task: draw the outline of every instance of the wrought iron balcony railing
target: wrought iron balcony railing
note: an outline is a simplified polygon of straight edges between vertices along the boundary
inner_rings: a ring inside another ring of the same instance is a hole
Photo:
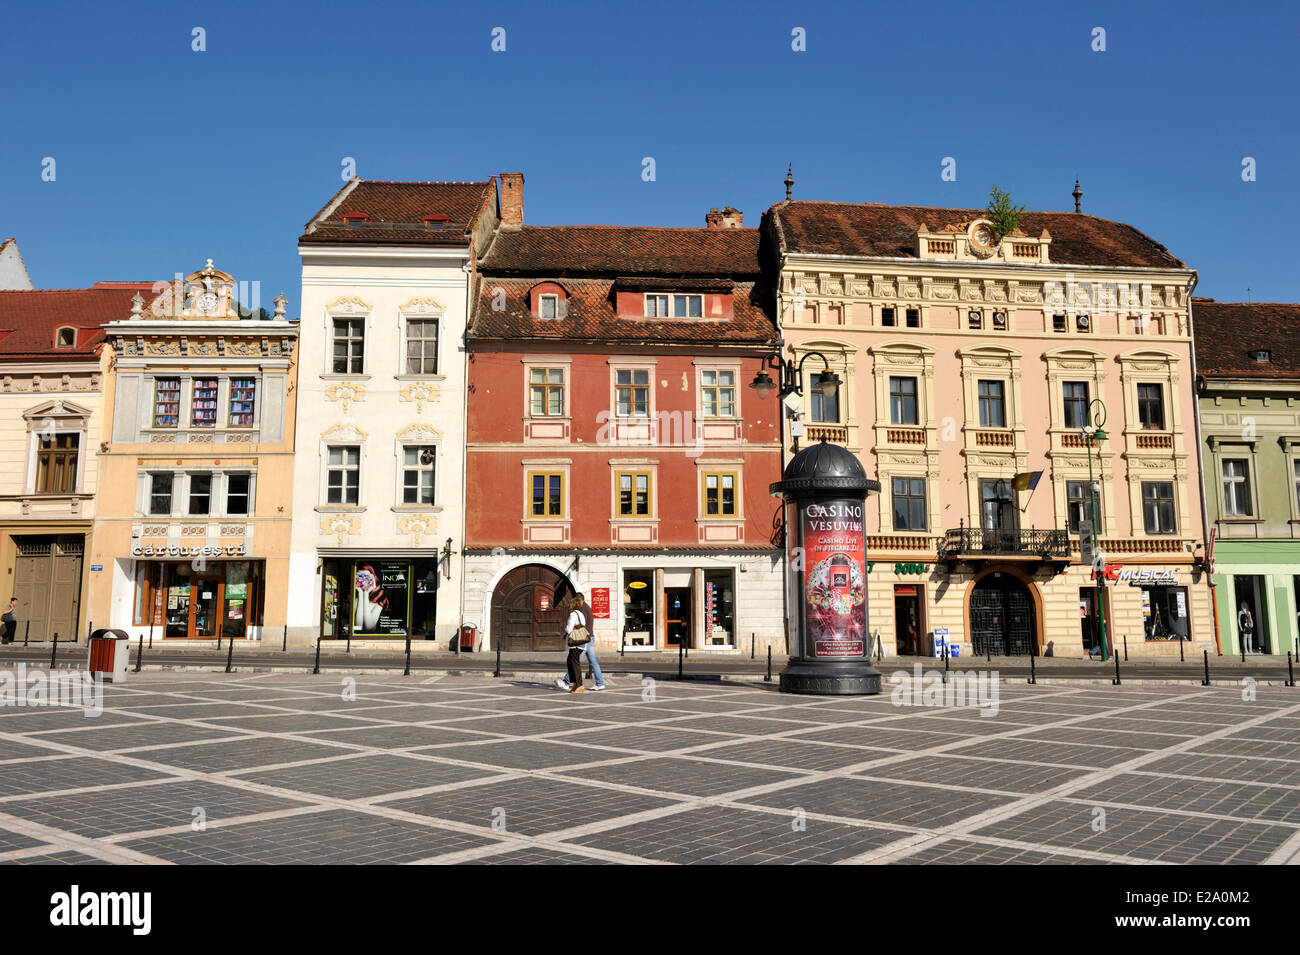
[[[939,545],[939,557],[987,556],[1012,556],[1046,558],[1070,558],[1070,544],[1068,532],[1063,530],[1005,530],[962,527],[948,530]]]

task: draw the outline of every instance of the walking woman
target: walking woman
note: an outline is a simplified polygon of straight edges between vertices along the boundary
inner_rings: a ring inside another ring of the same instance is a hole
[[[581,609],[583,602],[581,597],[576,595],[568,601],[569,612],[566,624],[566,633],[568,649],[567,664],[568,681],[571,687],[569,693],[581,693],[585,691],[582,674],[581,661],[586,645],[590,639],[590,633]]]

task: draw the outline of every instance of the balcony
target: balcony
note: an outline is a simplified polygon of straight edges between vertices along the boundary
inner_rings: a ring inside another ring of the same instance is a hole
[[[1069,562],[1071,552],[1068,532],[1063,530],[989,530],[981,528],[963,527],[947,531],[939,546],[939,558],[947,560],[962,560],[1000,558],[1013,558],[1049,561]]]
[[[804,430],[804,443],[810,446],[819,441],[824,437],[826,441],[839,444],[846,444],[848,439],[848,429],[845,425],[823,424],[806,424]]]

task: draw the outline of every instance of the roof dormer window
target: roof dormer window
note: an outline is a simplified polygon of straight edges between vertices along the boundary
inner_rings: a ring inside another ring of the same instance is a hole
[[[1265,349],[1251,351],[1251,355],[1254,360],[1261,363],[1266,363],[1271,361],[1271,350]]]
[[[703,296],[699,294],[646,294],[644,315],[648,318],[701,318],[703,313]]]
[[[444,214],[439,214],[426,215],[423,220],[426,228],[431,229],[439,229],[444,227],[451,222],[450,217]]]
[[[560,299],[557,294],[541,294],[538,298],[538,314],[540,318],[547,319],[553,319],[559,317],[559,303]]]
[[[76,344],[76,330],[74,327],[66,326],[56,330],[55,348],[74,348]]]
[[[359,227],[370,220],[368,214],[357,212],[346,212],[340,215],[346,227],[353,228]]]

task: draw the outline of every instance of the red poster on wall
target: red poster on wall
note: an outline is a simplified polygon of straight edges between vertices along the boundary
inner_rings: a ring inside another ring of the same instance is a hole
[[[608,619],[610,616],[610,592],[609,588],[592,588],[591,593],[591,606],[594,617]]]
[[[864,515],[862,501],[838,500],[805,504],[802,509],[806,607],[808,634],[815,657],[863,657],[866,615]]]

